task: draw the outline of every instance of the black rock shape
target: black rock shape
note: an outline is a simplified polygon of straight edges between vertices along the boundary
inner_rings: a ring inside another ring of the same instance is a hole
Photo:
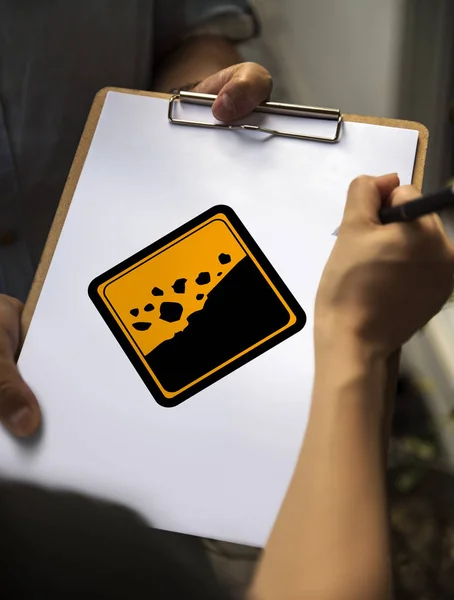
[[[222,275],[222,272],[218,272],[217,275],[218,277]]]
[[[183,308],[181,304],[174,302],[162,302],[160,309],[160,319],[169,323],[179,321],[183,312]]]
[[[163,296],[164,294],[163,290],[157,287],[154,287],[152,290],[152,295],[157,296]]]
[[[154,306],[153,304],[149,303],[144,307],[144,311],[149,312],[153,311],[155,307]]]
[[[196,299],[198,300],[202,300],[204,298],[204,294],[197,294]]]
[[[211,290],[201,310],[195,310],[188,318],[187,327],[159,345],[146,356],[147,363],[165,390],[175,392],[194,382],[243,352],[249,353],[251,348],[288,324],[290,316],[288,311],[250,257],[246,256]]]
[[[201,272],[198,276],[196,280],[196,283],[199,285],[204,285],[208,284],[211,280],[210,273],[208,272]]]
[[[218,257],[219,262],[224,265],[225,264],[227,264],[231,262],[231,257],[230,255],[225,253],[221,253]]]
[[[145,331],[149,329],[150,328],[152,324],[149,322],[135,322],[137,323],[133,323],[133,326],[136,330],[141,331]]]
[[[139,310],[138,308],[134,308],[130,310],[130,314],[135,317],[137,317],[139,314]]]
[[[188,279],[182,278],[176,280],[174,284],[171,286],[175,293],[180,294],[184,294],[185,292],[185,285]]]

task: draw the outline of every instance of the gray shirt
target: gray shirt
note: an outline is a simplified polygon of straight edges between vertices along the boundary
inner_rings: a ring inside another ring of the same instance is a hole
[[[0,0],[0,291],[25,299],[74,156],[95,93],[105,86],[151,89],[153,69],[157,62],[192,29],[223,13],[247,10],[247,0],[76,0]]]

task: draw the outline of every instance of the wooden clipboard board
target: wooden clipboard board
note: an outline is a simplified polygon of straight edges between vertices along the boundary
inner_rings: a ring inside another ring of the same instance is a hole
[[[157,98],[170,99],[169,94],[124,89],[111,87],[103,89],[96,95],[83,132],[66,184],[47,239],[22,316],[22,333],[23,339],[27,332],[41,292],[55,249],[86,159],[102,110],[108,92],[113,91]],[[429,135],[427,128],[422,124],[410,121],[384,118],[368,117],[350,114],[344,114],[344,121],[354,122],[416,130],[419,132],[419,136],[412,183],[420,190],[422,187]]]

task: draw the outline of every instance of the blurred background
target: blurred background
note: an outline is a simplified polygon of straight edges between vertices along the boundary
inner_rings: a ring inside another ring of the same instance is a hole
[[[452,175],[451,150],[453,131],[449,121],[450,104],[454,100],[452,85],[454,66],[453,40],[454,2],[448,0],[252,0],[262,25],[261,37],[242,46],[246,58],[262,63],[271,71],[275,79],[274,99],[278,100],[339,108],[344,112],[416,120],[425,124],[430,129],[430,148],[424,186],[428,189],[436,188]]]

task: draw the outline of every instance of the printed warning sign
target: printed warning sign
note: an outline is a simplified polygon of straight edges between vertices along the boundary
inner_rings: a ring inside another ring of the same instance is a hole
[[[233,210],[225,206],[216,206],[95,279],[89,286],[89,296],[158,403],[167,407],[175,406],[302,329],[306,320],[305,313],[252,238]]]

